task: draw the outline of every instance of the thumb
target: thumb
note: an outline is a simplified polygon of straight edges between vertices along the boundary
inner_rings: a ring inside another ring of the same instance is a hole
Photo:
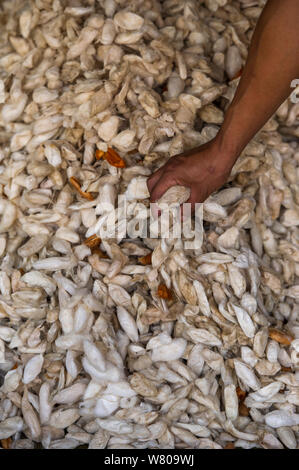
[[[154,202],[158,201],[167,190],[171,187],[177,184],[176,182],[173,178],[165,176],[162,175],[160,179],[156,182],[155,186],[152,188],[150,196],[150,202]]]
[[[191,206],[191,213],[194,213],[195,209],[195,205],[197,201],[198,202],[196,199],[196,195],[195,191],[191,189],[190,197],[189,198],[185,203],[181,205],[181,215],[183,219],[184,217],[184,205],[190,204]],[[188,216],[188,211],[186,211],[186,216]],[[187,207],[186,205],[185,207]]]

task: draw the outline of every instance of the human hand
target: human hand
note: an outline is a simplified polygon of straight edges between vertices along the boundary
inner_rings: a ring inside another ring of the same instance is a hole
[[[150,194],[150,202],[156,202],[171,186],[178,185],[190,188],[190,197],[186,202],[191,204],[192,211],[194,211],[195,203],[200,203],[205,201],[209,195],[221,187],[227,181],[236,158],[232,155],[228,154],[221,149],[216,139],[215,139],[199,147],[170,158],[167,163],[156,171],[148,178],[147,183]]]

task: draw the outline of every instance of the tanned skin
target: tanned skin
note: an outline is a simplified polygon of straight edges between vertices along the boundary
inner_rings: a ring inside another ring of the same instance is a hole
[[[168,162],[151,175],[147,181],[151,202],[157,201],[170,186],[177,185],[189,187],[191,191],[189,202],[194,210],[194,204],[202,202],[212,193],[221,187],[227,180],[233,166],[240,154],[253,137],[264,125],[286,99],[293,90],[290,87],[292,80],[299,77],[299,0],[268,0],[266,5],[260,17],[253,35],[246,64],[233,100],[226,112],[223,124],[216,137],[204,145],[170,158]]]

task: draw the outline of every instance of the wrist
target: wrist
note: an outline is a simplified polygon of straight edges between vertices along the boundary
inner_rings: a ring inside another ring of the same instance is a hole
[[[228,134],[227,134],[220,129],[217,135],[213,141],[213,145],[215,149],[215,155],[217,155],[217,161],[219,158],[219,164],[225,168],[232,168],[238,157],[240,153],[236,145],[227,138]]]
[[[239,156],[246,146],[249,140],[247,139],[246,132],[244,132],[244,125],[243,127],[240,121],[240,118],[237,119],[232,106],[227,110],[224,121],[215,139],[218,150],[225,160],[226,160],[227,164],[231,164],[232,167]]]

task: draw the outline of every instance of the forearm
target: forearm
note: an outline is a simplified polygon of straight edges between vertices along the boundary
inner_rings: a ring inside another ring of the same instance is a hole
[[[292,80],[299,77],[299,0],[269,0],[262,13],[253,36],[246,64],[234,98],[226,113],[224,121],[217,137],[217,141],[223,153],[234,162],[247,144],[269,119],[280,105],[291,93],[290,85]]]

